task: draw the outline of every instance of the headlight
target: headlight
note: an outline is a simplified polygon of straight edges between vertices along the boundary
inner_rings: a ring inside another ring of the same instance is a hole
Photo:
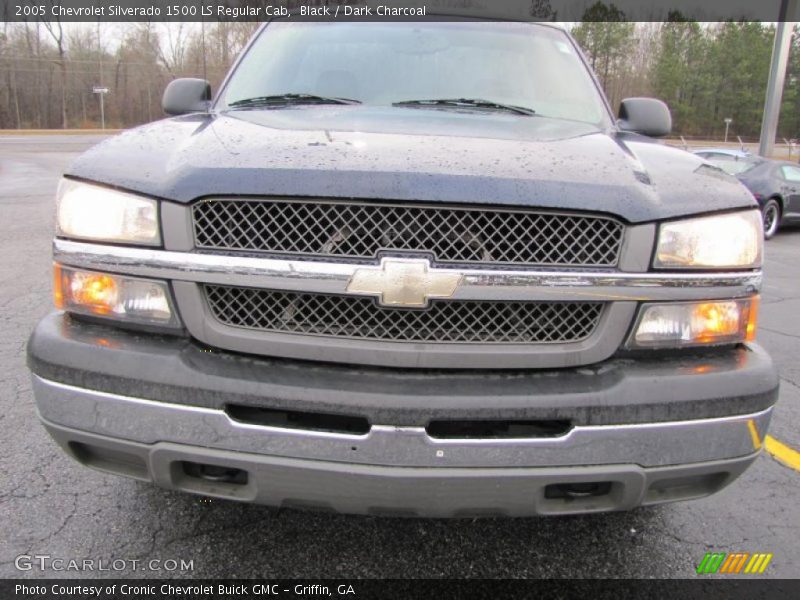
[[[758,296],[749,299],[685,303],[650,304],[642,306],[637,324],[627,346],[634,348],[669,348],[739,343],[753,340],[755,336],[758,304]]]
[[[165,282],[126,277],[104,273],[78,270],[54,264],[54,294],[56,306],[69,312],[103,317],[125,322],[162,327],[179,328],[180,323],[173,309],[168,288]]]
[[[59,186],[57,204],[57,220],[58,234],[67,237],[100,241],[156,245],[160,245],[157,202],[151,199],[102,187],[64,179]]]
[[[660,226],[654,268],[756,268],[761,266],[763,245],[763,223],[759,210],[750,210],[741,212],[664,223]]]

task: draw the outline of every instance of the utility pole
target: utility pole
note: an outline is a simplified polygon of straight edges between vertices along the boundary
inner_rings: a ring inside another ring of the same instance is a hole
[[[201,35],[202,57],[203,79],[208,80],[207,72],[206,49],[205,24],[204,19],[201,19]]]
[[[100,24],[99,20],[96,25],[97,50],[98,60],[99,86],[103,86],[103,72],[102,49],[101,39]]]
[[[101,128],[105,130],[104,103],[104,95],[108,92],[108,88],[103,86],[102,49],[100,27],[100,22],[98,21],[96,26],[97,42],[98,67],[99,79],[99,85],[93,88],[93,93],[98,94],[99,96],[101,120]]]
[[[763,157],[768,157],[773,153],[781,103],[792,33],[794,24],[791,19],[796,18],[799,0],[781,0],[779,16],[772,54],[771,64],[760,138],[759,155]]]

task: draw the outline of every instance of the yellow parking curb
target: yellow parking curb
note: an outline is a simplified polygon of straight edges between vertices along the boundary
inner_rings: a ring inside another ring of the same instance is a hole
[[[800,453],[779,441],[771,436],[767,436],[764,443],[765,450],[777,460],[783,464],[799,472],[800,472]]]

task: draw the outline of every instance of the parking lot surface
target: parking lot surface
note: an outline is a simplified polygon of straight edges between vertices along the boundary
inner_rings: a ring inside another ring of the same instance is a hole
[[[743,477],[719,494],[703,500],[620,513],[574,517],[505,520],[499,519],[441,521],[348,516],[274,509],[199,498],[88,470],[65,456],[38,424],[25,359],[26,339],[37,320],[50,311],[54,196],[60,173],[79,152],[100,140],[101,136],[10,136],[0,136],[0,320],[3,329],[0,338],[0,499],[0,577],[142,576],[359,578],[452,577],[696,577],[695,568],[706,552],[767,552],[775,554],[763,577],[800,577],[800,473],[765,453]],[[759,339],[778,364],[782,378],[781,397],[772,422],[771,434],[790,448],[800,447],[800,230],[785,230],[767,244]],[[19,571],[14,565],[17,556],[38,554],[67,559],[126,560],[125,570],[87,572],[40,570]],[[168,570],[169,560],[192,561],[192,570]],[[150,567],[161,570],[143,570],[151,559],[163,561]]]

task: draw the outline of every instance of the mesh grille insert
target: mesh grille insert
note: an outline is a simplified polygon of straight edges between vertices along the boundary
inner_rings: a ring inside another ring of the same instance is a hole
[[[279,291],[211,285],[205,285],[205,295],[212,314],[219,321],[230,326],[270,332],[403,342],[454,343],[514,343],[529,344],[577,342],[587,338],[594,332],[603,310],[603,303],[533,302],[435,301],[425,310],[382,308],[369,298]]]
[[[311,201],[241,199],[215,199],[198,202],[192,209],[196,247],[201,249],[285,253],[297,255],[373,258],[383,249],[432,253],[437,262],[464,263],[492,263],[564,266],[611,267],[617,264],[624,228],[620,222],[606,217],[545,213],[519,210],[486,208],[441,207]]]

